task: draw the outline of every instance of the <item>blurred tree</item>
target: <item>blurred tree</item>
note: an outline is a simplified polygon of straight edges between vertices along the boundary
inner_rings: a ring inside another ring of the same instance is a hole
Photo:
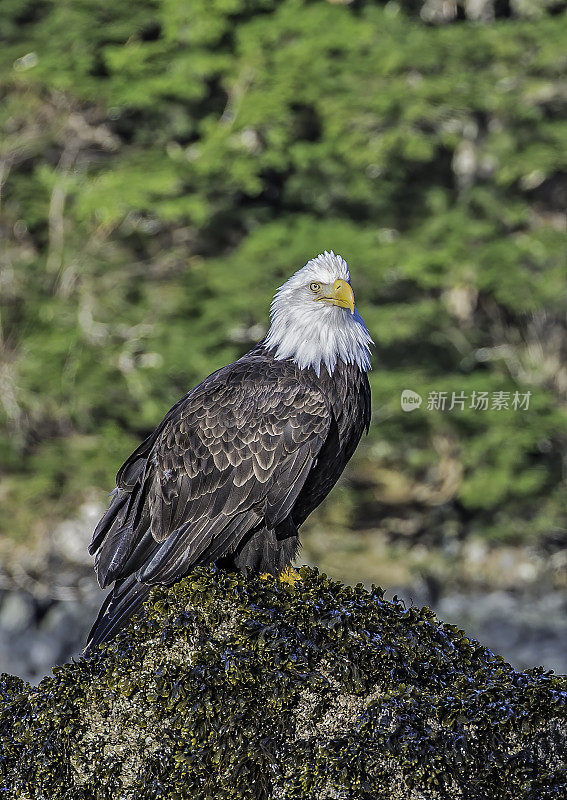
[[[4,0],[0,9],[2,256],[0,278],[0,415],[1,525],[8,535],[21,537],[72,509],[89,489],[109,490],[119,464],[181,394],[215,368],[240,355],[264,333],[270,297],[278,283],[320,250],[334,248],[350,261],[359,305],[377,343],[373,382],[376,423],[352,470],[347,523],[373,526],[386,507],[390,517],[409,505],[426,519],[429,508],[444,506],[456,531],[480,530],[493,538],[540,540],[566,528],[564,460],[567,435],[566,245],[567,241],[566,4],[554,2],[327,2],[320,0],[106,0]],[[409,387],[424,397],[421,408],[409,414],[400,410],[400,392]],[[447,410],[428,410],[428,396],[431,391],[448,392]],[[492,401],[487,410],[471,407],[474,392],[488,392]],[[514,391],[529,396],[529,409],[512,409]],[[508,393],[508,408],[491,408],[495,392]],[[448,411],[453,391],[467,400]]]

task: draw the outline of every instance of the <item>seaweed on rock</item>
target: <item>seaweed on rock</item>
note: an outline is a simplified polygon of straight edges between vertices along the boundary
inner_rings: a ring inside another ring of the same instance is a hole
[[[54,800],[184,800],[188,798],[224,800],[283,800],[347,798],[358,800],[438,798],[540,800],[562,797],[567,791],[566,679],[537,669],[520,673],[456,628],[438,622],[432,612],[385,601],[381,591],[342,585],[309,568],[301,568],[301,581],[292,586],[271,579],[247,578],[211,567],[199,569],[170,589],[155,588],[145,611],[128,630],[90,656],[57,669],[36,688],[4,675],[0,687],[0,797]]]

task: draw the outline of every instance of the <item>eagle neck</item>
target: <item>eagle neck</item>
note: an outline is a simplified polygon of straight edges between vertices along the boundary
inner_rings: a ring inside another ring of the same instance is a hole
[[[346,364],[355,364],[364,371],[370,370],[370,346],[372,340],[364,322],[356,307],[352,315],[343,309],[331,305],[318,307],[315,322],[309,314],[305,314],[300,303],[297,307],[272,303],[271,324],[263,343],[266,348],[272,350],[277,361],[290,358],[301,368],[312,368],[318,375],[325,367],[331,374],[341,361]]]

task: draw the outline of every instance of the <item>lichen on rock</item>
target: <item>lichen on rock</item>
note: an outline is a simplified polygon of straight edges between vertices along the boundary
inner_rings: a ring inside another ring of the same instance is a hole
[[[309,568],[301,569],[301,581],[292,586],[270,579],[243,576],[209,567],[198,569],[173,588],[155,588],[143,614],[123,634],[88,657],[58,668],[35,689],[16,678],[3,676],[0,691],[0,797],[45,800],[186,800],[328,800],[342,798],[361,800],[441,798],[530,800],[562,797],[567,791],[566,679],[537,669],[520,673],[454,627],[439,623],[431,611],[384,601],[381,590],[344,586]]]

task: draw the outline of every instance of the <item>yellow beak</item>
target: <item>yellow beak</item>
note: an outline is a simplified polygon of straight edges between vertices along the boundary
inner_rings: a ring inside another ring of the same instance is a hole
[[[354,313],[355,305],[354,293],[349,283],[345,280],[341,279],[337,279],[333,285],[333,294],[326,299],[333,304],[345,308],[349,308],[352,314]]]

